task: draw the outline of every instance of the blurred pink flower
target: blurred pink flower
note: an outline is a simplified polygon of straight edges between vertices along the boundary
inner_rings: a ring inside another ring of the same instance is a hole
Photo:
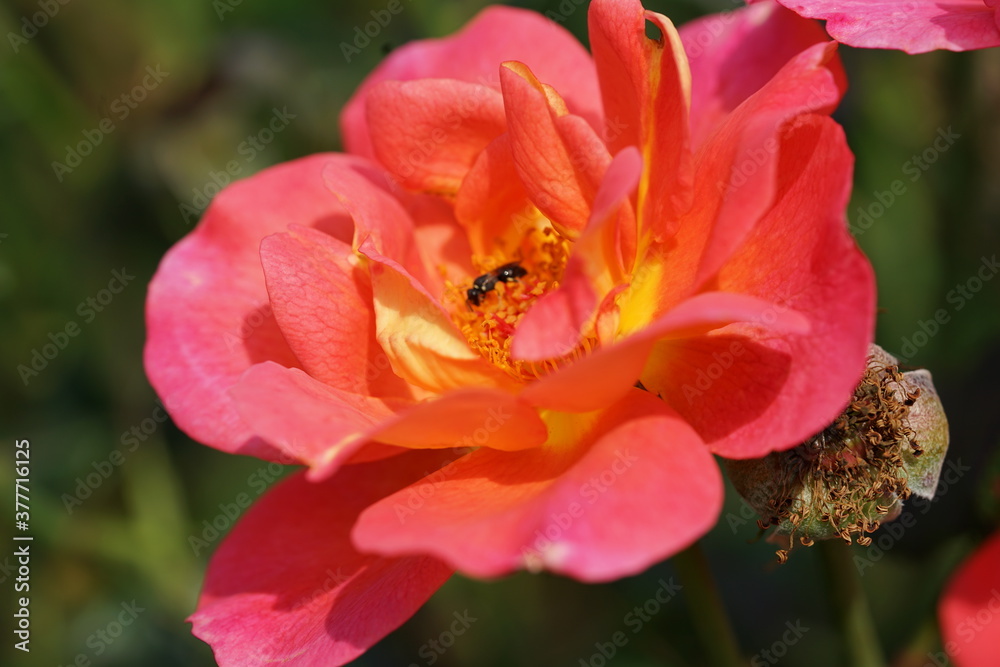
[[[962,564],[946,587],[940,600],[938,612],[946,657],[942,664],[946,664],[949,657],[957,667],[996,667],[1000,658],[1000,531],[992,536],[969,558]]]
[[[847,45],[866,48],[899,49],[914,54],[943,49],[954,51],[963,51],[1000,46],[1000,18],[995,0],[777,0],[783,5],[805,17],[825,20],[827,30],[834,39]]]

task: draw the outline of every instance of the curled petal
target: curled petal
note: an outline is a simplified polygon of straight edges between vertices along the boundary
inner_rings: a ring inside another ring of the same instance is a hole
[[[375,338],[375,322],[370,281],[348,244],[314,230],[292,226],[289,231],[265,238],[261,245],[261,255],[272,309],[284,337],[300,361],[304,370],[320,381],[347,392],[369,395],[406,397],[413,395],[406,384],[391,372],[387,358]]]
[[[809,329],[809,324],[802,316],[786,308],[775,309],[774,304],[748,296],[729,293],[703,293],[684,302],[648,326],[612,345],[602,347],[591,354],[528,385],[521,394],[522,398],[539,406],[569,412],[585,412],[598,409],[625,396],[641,376],[645,385],[649,373],[643,371],[655,342],[664,339],[675,339],[708,332],[736,322],[762,322],[766,313],[775,313],[775,317],[767,321],[768,330],[804,335]],[[672,382],[671,375],[658,376],[656,387],[661,382]],[[660,392],[646,385],[654,393]]]
[[[611,160],[607,150],[595,131],[580,118],[568,115],[559,108],[561,102],[550,89],[542,85],[527,67],[521,63],[509,62],[502,66],[501,79],[514,164],[530,199],[565,237],[576,239],[587,221],[597,188]]]
[[[624,276],[620,239],[624,228],[634,228],[634,216],[627,200],[637,186],[642,168],[641,156],[635,148],[626,148],[617,156],[609,167],[596,196],[593,210],[584,232],[575,244],[559,287],[541,298],[519,323],[511,348],[514,358],[536,361],[565,355],[576,347],[595,316],[598,305]]]
[[[836,59],[836,44],[829,42],[811,47],[794,58],[774,78],[731,113],[695,156],[695,204],[678,229],[674,245],[653,250],[665,254],[657,262],[671,269],[651,276],[645,288],[658,295],[658,306],[650,312],[657,313],[684,297],[708,284],[774,205],[783,174],[778,172],[780,139],[785,128],[807,115],[830,113],[840,98],[840,90],[829,64]],[[817,177],[820,182],[829,178],[826,174]],[[768,260],[767,267],[776,264]]]
[[[398,196],[414,221],[414,243],[421,251],[421,256],[427,258],[428,290],[439,297],[444,293],[445,279],[456,283],[475,273],[471,261],[472,249],[466,232],[456,218],[453,204],[441,197],[399,191]]]
[[[363,243],[368,243],[377,252],[393,259],[424,286],[429,288],[433,285],[428,276],[428,269],[414,240],[414,223],[408,212],[399,199],[382,188],[376,187],[357,170],[333,164],[324,169],[323,177],[327,186],[353,218],[355,225],[353,247],[357,252]],[[398,187],[384,172],[377,172],[385,188]]]
[[[575,350],[598,305],[598,297],[592,285],[583,272],[580,261],[571,259],[567,267],[560,287],[539,299],[518,325],[511,347],[511,355],[518,360],[536,361],[563,356]]]
[[[527,385],[521,394],[521,398],[542,408],[578,413],[594,411],[622,399],[631,392],[653,347],[653,341],[637,338],[633,340],[628,339],[616,345],[603,346],[594,352]]]
[[[590,35],[607,117],[607,139],[612,152],[617,152],[627,146],[636,146],[641,150],[646,166],[639,189],[637,212],[643,230],[660,239],[673,232],[679,216],[690,204],[691,191],[690,170],[689,119],[691,74],[679,35],[671,22],[665,16],[644,10],[639,0],[594,0],[588,15]],[[657,40],[646,36],[647,20],[661,33]]]
[[[383,399],[352,393],[323,384],[298,369],[285,368],[271,361],[253,366],[230,392],[244,419],[260,436],[280,449],[292,460],[315,468],[321,465],[331,468],[349,459],[367,440],[364,436],[394,416],[393,408]]]
[[[460,187],[455,202],[455,215],[468,234],[470,245],[475,253],[482,256],[497,254],[501,257],[509,256],[511,247],[516,247],[525,232],[533,227],[539,215],[531,202],[518,174],[510,144],[510,135],[505,133],[489,144],[479,156]]]

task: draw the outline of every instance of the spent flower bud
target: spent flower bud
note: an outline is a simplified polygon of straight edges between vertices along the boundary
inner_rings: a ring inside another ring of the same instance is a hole
[[[761,459],[725,461],[736,490],[763,518],[757,522],[762,530],[776,526],[768,539],[784,547],[777,552],[782,563],[796,540],[807,547],[819,539],[841,538],[850,543],[855,538],[862,545],[872,542],[868,534],[900,514],[903,502],[913,493],[928,499],[933,497],[948,445],[948,428],[944,411],[928,370],[899,372],[898,360],[875,345],[870,346],[866,371],[846,409],[824,430],[792,449],[772,453]]]

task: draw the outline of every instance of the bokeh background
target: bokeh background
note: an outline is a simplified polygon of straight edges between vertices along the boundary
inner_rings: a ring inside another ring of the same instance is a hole
[[[214,664],[210,649],[192,636],[184,619],[193,610],[206,562],[219,540],[195,548],[190,541],[242,494],[256,498],[274,472],[256,460],[223,454],[193,442],[164,419],[142,369],[145,288],[164,252],[192,229],[226,164],[237,160],[240,178],[290,158],[340,148],[338,113],[356,86],[390,49],[412,39],[445,35],[459,28],[486,3],[475,0],[402,0],[403,10],[348,62],[343,49],[386,0],[287,3],[232,0],[90,0],[82,2],[3,0],[0,7],[0,365],[3,509],[13,513],[14,440],[31,440],[32,638],[30,656],[14,650],[7,604],[0,661],[5,665],[70,665],[161,666]],[[951,460],[969,468],[931,504],[915,511],[916,525],[855,554],[871,562],[862,575],[884,650],[899,665],[928,665],[927,652],[939,650],[934,604],[946,576],[998,522],[996,452],[1000,430],[1000,279],[991,274],[969,298],[954,296],[1000,248],[1000,50],[911,55],[844,48],[851,88],[837,115],[857,156],[856,187],[848,218],[879,276],[879,343],[911,365],[931,368],[951,420]],[[455,577],[415,617],[358,661],[358,665],[602,665],[595,644],[624,629],[630,640],[609,663],[623,667],[705,664],[681,592],[633,633],[625,617],[677,574],[668,562],[636,577],[605,585],[585,585],[554,576],[521,574],[490,583]],[[789,622],[809,629],[779,652],[781,665],[848,665],[832,612],[818,549],[800,549],[781,567],[731,492],[722,518],[703,543],[749,665],[773,664],[761,652],[780,642]],[[526,0],[512,4],[547,12],[586,41],[585,0]],[[646,5],[680,22],[734,5],[693,0],[647,0]],[[441,655],[428,647],[464,610],[477,620]],[[0,549],[0,578],[6,599],[14,598],[11,547]],[[278,109],[289,116],[269,143],[250,144]],[[141,609],[117,637],[102,638],[125,604]],[[60,347],[52,359],[38,357],[34,374],[23,371],[49,343]],[[128,282],[117,294],[107,289],[117,270]],[[80,142],[90,142],[89,155],[67,155]],[[941,308],[948,319],[935,329],[927,324]]]

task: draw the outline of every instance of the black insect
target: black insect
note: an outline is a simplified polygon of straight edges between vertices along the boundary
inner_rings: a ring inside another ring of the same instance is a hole
[[[526,275],[527,271],[517,262],[510,262],[478,277],[473,282],[473,286],[467,290],[467,299],[470,304],[478,306],[486,293],[493,290],[498,282],[508,283]]]

